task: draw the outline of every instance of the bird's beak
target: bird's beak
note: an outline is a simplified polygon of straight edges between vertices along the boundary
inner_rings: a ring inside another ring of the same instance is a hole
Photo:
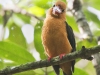
[[[57,16],[61,13],[62,13],[61,9],[57,6],[56,6],[54,7],[53,8],[53,12],[52,13]]]

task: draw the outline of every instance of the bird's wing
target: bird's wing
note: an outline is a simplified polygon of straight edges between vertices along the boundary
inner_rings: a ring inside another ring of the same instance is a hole
[[[69,23],[65,22],[66,24],[66,30],[68,38],[69,41],[73,49],[72,48],[72,52],[76,51],[76,46],[74,34],[72,28],[67,24]],[[73,60],[72,63],[72,70],[74,73],[74,70],[75,60]]]

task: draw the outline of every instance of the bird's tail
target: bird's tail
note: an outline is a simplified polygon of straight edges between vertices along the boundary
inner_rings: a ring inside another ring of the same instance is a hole
[[[60,65],[60,66],[63,71],[63,75],[72,75],[71,66],[71,62],[67,62]]]
[[[66,74],[63,70],[63,75],[67,75],[69,74]],[[71,74],[70,75],[72,75],[72,72],[70,72]]]

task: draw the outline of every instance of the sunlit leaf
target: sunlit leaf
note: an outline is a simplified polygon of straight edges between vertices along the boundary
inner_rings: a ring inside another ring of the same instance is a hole
[[[86,14],[86,18],[88,21],[92,21],[96,23],[95,25],[97,25],[100,29],[100,22],[96,15],[92,13],[87,10],[84,10],[85,16]]]
[[[44,50],[41,39],[41,32],[42,24],[44,23],[40,22],[35,26],[34,35],[34,42],[36,50],[40,53],[40,57],[43,59],[46,58],[45,53],[44,55]]]
[[[53,5],[54,0],[33,0],[33,2],[35,5],[43,8],[47,8],[51,7],[52,3]]]
[[[75,21],[74,17],[71,17],[67,15],[66,18],[66,22],[68,22],[68,23],[72,28],[74,31],[79,32],[78,27]]]
[[[34,61],[34,59],[32,55],[26,50],[18,45],[15,44],[10,42],[2,42],[1,40],[0,45],[0,57],[6,59],[8,59],[20,64],[22,63],[31,62],[29,61]]]
[[[73,75],[90,75],[88,73],[81,69],[77,68],[75,68],[75,73],[74,71]]]
[[[12,18],[13,22],[17,25],[20,26],[24,25],[24,21],[18,16],[15,14],[13,14]]]
[[[34,70],[35,73],[39,75],[42,75],[40,74],[44,75],[45,74],[43,70],[41,69],[38,69]]]
[[[1,15],[0,16],[0,24],[4,23],[3,22],[3,19]]]
[[[26,41],[24,36],[22,32],[20,27],[14,24],[13,23],[10,27],[10,31],[9,32],[10,34],[8,40],[9,40],[25,48],[27,48]]]
[[[100,10],[99,5],[100,7],[100,0],[89,0],[88,3],[89,1],[89,5],[94,6],[92,7],[96,8]]]
[[[4,68],[4,62],[2,58],[0,58],[0,69]]]
[[[20,18],[22,20],[23,20],[24,23],[30,23],[30,21],[31,17],[23,14],[16,14],[16,16]]]
[[[100,29],[99,29],[95,31],[94,32],[94,36],[100,36]]]
[[[28,10],[29,12],[35,15],[40,17],[44,15],[45,11],[44,9],[37,6],[33,6],[35,7],[30,7]]]
[[[91,61],[87,64],[87,66],[83,68],[85,71],[89,73],[89,75],[96,75],[95,69]]]

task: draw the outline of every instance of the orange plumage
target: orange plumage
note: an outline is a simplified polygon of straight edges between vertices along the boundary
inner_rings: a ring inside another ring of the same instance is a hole
[[[56,2],[54,6],[49,9],[46,15],[46,18],[45,18],[42,30],[42,34],[41,38],[42,36],[42,41],[44,48],[45,52],[47,55],[47,56],[51,58],[57,56],[61,54],[67,54],[71,52],[72,52],[72,47],[70,43],[68,38],[68,34],[66,32],[66,22],[65,24],[66,18],[66,4],[63,2],[59,0],[59,1]],[[65,75],[72,75],[71,68],[71,62],[67,62],[65,63],[60,65],[60,68],[63,70],[64,74]],[[59,75],[59,74],[60,73],[56,74]],[[58,7],[55,7],[56,6]]]

